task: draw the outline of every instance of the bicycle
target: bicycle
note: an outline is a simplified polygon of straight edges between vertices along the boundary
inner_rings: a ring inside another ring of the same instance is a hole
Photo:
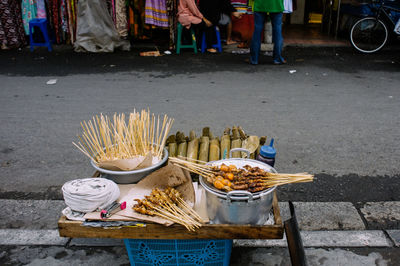
[[[377,4],[372,4],[370,9],[374,10],[374,15],[372,16],[361,18],[355,22],[351,29],[350,34],[350,40],[353,47],[359,51],[365,53],[373,53],[378,51],[384,47],[387,42],[389,35],[388,28],[393,32],[400,37],[400,33],[394,32],[397,23],[391,14],[391,11],[400,12],[400,9],[389,5],[385,4],[385,0],[379,0]]]

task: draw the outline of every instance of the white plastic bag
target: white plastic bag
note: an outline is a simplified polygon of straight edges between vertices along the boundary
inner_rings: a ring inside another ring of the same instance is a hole
[[[131,50],[129,41],[121,39],[114,25],[111,17],[107,9],[106,1],[90,0],[81,0],[78,2],[77,21],[77,26],[76,41],[74,44],[74,50],[77,52],[82,52],[86,51],[91,52],[112,52],[117,48],[127,51]]]
[[[292,0],[284,0],[284,9],[283,13],[292,13],[293,11],[293,4]]]

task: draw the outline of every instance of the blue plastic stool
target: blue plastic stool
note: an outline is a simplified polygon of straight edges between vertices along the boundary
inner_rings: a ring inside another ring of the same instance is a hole
[[[221,42],[220,31],[218,27],[219,26],[214,26],[215,33],[216,35],[217,43],[213,44],[212,43],[212,48],[217,48],[218,52],[222,53],[222,47]],[[201,52],[204,53],[207,48],[208,48],[206,42],[206,35],[204,31],[203,32],[202,37]]]
[[[34,49],[34,46],[43,46],[48,48],[48,51],[52,51],[52,47],[47,28],[47,19],[41,18],[34,18],[36,19],[32,19],[29,21],[29,25],[30,45],[30,49],[32,53]],[[45,42],[38,43],[33,41],[33,29],[34,27],[39,28],[44,36]]]

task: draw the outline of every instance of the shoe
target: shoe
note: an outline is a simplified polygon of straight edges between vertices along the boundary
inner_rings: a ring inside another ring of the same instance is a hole
[[[273,64],[276,65],[282,65],[287,63],[288,62],[284,59],[283,61],[273,61]]]
[[[213,48],[209,48],[208,50],[207,48],[207,52],[212,53],[217,53],[217,50]]]
[[[250,59],[245,59],[244,62],[251,65],[256,65],[258,64],[251,63]]]

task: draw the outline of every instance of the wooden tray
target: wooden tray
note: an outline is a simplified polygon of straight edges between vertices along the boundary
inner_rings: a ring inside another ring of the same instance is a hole
[[[58,222],[59,233],[61,237],[81,238],[107,238],[130,239],[282,239],[284,230],[277,199],[276,193],[274,193],[273,203],[274,225],[262,225],[264,226],[248,225],[220,224],[206,224],[199,228],[195,232],[191,232],[181,225],[175,224],[169,227],[157,224],[147,223],[145,227],[121,227],[117,229],[108,229],[82,226],[82,222],[78,221],[73,221],[67,220],[65,216],[61,217]]]

